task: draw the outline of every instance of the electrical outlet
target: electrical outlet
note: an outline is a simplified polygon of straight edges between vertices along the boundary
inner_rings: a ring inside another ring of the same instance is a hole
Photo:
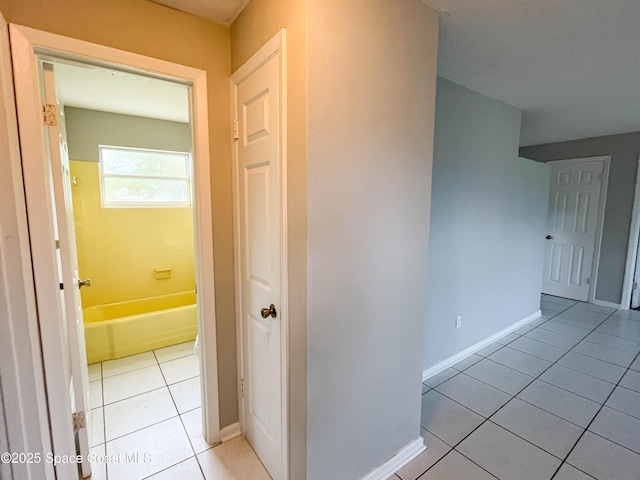
[[[461,328],[462,322],[462,318],[461,316],[457,316],[456,319],[456,325],[455,323],[456,329],[457,329]]]

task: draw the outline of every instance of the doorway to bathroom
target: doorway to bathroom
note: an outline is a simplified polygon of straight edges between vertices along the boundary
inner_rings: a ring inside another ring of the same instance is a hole
[[[138,437],[145,437],[152,425],[156,431],[178,426],[176,433],[184,437],[181,446],[188,455],[189,442],[200,450],[208,448],[202,434],[200,374],[195,347],[197,332],[197,312],[195,267],[191,127],[189,121],[189,88],[184,85],[106,68],[67,63],[42,61],[45,95],[55,95],[56,110],[63,169],[69,173],[58,179],[71,194],[71,205],[66,206],[73,232],[60,235],[61,259],[65,259],[64,245],[70,245],[68,262],[78,274],[89,385],[89,404],[83,409],[89,417],[88,448],[102,454]],[[117,477],[118,465],[106,466]],[[93,470],[105,467],[97,463]]]
[[[52,444],[56,454],[75,455],[76,445],[86,460],[89,452],[99,455],[122,449],[130,454],[154,453],[153,461],[109,466],[115,479],[119,468],[126,468],[129,478],[148,476],[148,462],[157,471],[185,460],[220,439],[218,404],[209,156],[205,76],[202,71],[85,44],[69,47],[62,38],[12,26],[12,41],[17,54],[14,61],[25,187],[42,343],[46,386],[51,417]],[[82,475],[100,477],[105,464],[93,465],[82,463]],[[166,453],[152,443],[161,435],[172,441]],[[202,347],[199,360],[194,354],[194,340],[199,331]],[[61,466],[56,470],[66,478],[74,468]],[[33,121],[40,115],[44,126]],[[76,58],[68,52],[78,49]],[[57,414],[67,410],[69,417]]]
[[[59,131],[66,138],[69,175],[61,180],[70,184],[77,263],[79,276],[89,387],[89,448],[100,449],[103,445],[120,443],[154,425],[182,421],[192,442],[203,442],[201,422],[201,397],[198,361],[193,351],[197,332],[197,316],[192,188],[191,135],[188,86],[113,70],[56,62],[43,64],[45,76],[52,75],[57,91]]]

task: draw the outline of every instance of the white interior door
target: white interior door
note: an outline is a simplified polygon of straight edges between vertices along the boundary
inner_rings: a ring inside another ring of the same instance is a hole
[[[601,189],[604,165],[602,161],[585,160],[580,162],[569,161],[549,162],[552,169],[551,179],[544,273],[542,293],[582,301],[589,301],[590,286],[593,282],[592,275]]]
[[[58,98],[53,64],[44,62],[42,66],[45,102],[46,108],[55,105],[56,120],[48,125],[48,138],[55,208],[55,214],[57,219],[59,246],[59,263],[62,282],[62,300],[63,312],[66,319],[70,357],[71,383],[70,393],[72,409],[79,419],[76,435],[79,452],[83,457],[82,468],[83,477],[91,476],[91,468],[87,458],[90,448],[88,432],[90,432],[89,385],[84,333],[84,326],[80,290],[80,284],[75,235],[68,150],[65,125],[64,108]]]
[[[47,131],[43,121],[43,99],[32,94],[41,90],[41,73],[36,62],[25,61],[23,51],[15,48],[13,29],[11,35],[18,121],[22,153],[23,173],[28,219],[28,224],[38,316],[39,330],[42,352],[46,394],[53,454],[71,456],[77,454],[72,421],[72,397],[73,391],[68,329],[60,286],[62,282],[60,257],[56,246],[59,240],[55,209],[51,162],[42,160],[48,157],[46,141]],[[54,466],[56,478],[78,478],[77,464],[62,462]]]
[[[240,254],[240,280],[242,320],[244,393],[243,402],[244,433],[274,480],[285,479],[282,449],[282,385],[283,379],[281,349],[282,317],[281,264],[282,226],[281,209],[282,201],[281,168],[281,128],[280,67],[278,54],[256,69],[236,85],[236,111],[238,126],[236,181]]]

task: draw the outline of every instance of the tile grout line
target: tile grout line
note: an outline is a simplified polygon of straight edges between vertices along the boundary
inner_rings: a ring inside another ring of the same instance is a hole
[[[449,450],[439,459],[435,462],[426,470],[417,477],[416,476],[416,480],[418,480],[422,477],[437,464],[450,454],[455,448],[449,445],[441,439],[431,432],[428,432],[435,436],[448,446]],[[484,468],[471,459],[470,459],[460,452],[457,451],[455,452],[462,456],[482,470],[486,472],[490,476],[497,480],[501,480],[500,479]],[[398,476],[402,480],[404,480],[399,475]]]
[[[561,364],[560,366],[561,366],[568,369],[578,373],[581,373],[595,379],[603,381],[608,383],[613,384],[613,382],[597,377],[588,373],[582,372],[573,368],[570,366]],[[626,368],[621,366],[614,364],[586,355],[582,354],[578,352],[571,352],[571,349],[570,351],[571,353],[595,360],[615,366],[619,368]]]
[[[514,371],[518,373],[532,378],[531,382],[528,383],[524,388],[537,379],[538,378],[534,376],[516,369],[510,366],[501,363],[495,360],[490,358],[490,356],[499,351],[507,347],[512,343],[517,340],[517,339],[507,344],[497,344],[501,346],[486,357],[484,357],[476,353],[478,355],[482,357],[482,359],[469,366],[463,370],[458,370],[453,367],[454,366],[448,367],[458,371],[457,373],[445,380],[432,387],[423,382],[423,384],[428,387],[432,390],[437,390],[437,387],[459,375],[460,373],[464,373],[468,376],[489,386],[507,394],[512,395],[510,392],[507,392],[499,388],[471,375],[465,373],[468,370],[479,363],[483,360],[487,360],[491,362]],[[554,365],[562,356],[558,358],[559,359],[553,362],[549,360],[537,356],[527,352],[522,351],[512,347],[509,347],[512,349],[538,359],[551,363],[551,364],[548,368]],[[470,410],[473,411],[464,405],[449,397],[444,393],[437,391],[442,395],[457,403]],[[532,331],[536,329],[542,325],[542,324],[535,327],[530,331]],[[526,335],[526,334],[521,335],[516,333],[520,338]],[[573,347],[571,347],[565,354],[569,352]],[[429,392],[427,390],[423,395]],[[550,317],[549,320],[550,320],[554,317]],[[520,393],[520,390],[516,395]],[[555,331],[551,333],[556,333]],[[561,348],[560,346],[556,348]],[[540,375],[544,373],[543,371]],[[570,308],[572,307],[567,307]],[[526,337],[529,338],[531,337]],[[549,382],[544,382],[547,383]],[[473,412],[476,413],[478,412]]]
[[[543,382],[548,383],[543,380],[540,379],[540,377],[555,365],[558,364],[556,363],[575,348],[575,344],[574,347],[572,347],[554,362],[550,363],[552,364],[544,370],[537,376],[528,384],[524,387],[510,399],[495,412],[491,415],[480,425],[464,438],[453,447],[454,449],[470,436],[472,433],[483,425],[488,421],[510,433],[520,438],[528,443],[533,446],[545,452],[547,451],[529,441],[521,437],[515,433],[491,421],[491,418],[508,404],[530,385],[534,382],[534,381],[539,380]],[[534,405],[527,401],[520,398],[517,399],[548,413],[564,420],[570,423],[579,427],[579,428],[583,428],[581,426],[569,421],[542,408],[536,405]],[[587,427],[583,429],[583,431],[574,444],[572,448],[565,458],[566,459],[580,439],[584,434],[588,428],[599,412],[598,410],[591,421]],[[594,327],[593,328],[589,333],[590,334],[615,313],[615,311],[614,311],[602,320],[599,324]],[[554,474],[551,478],[552,479],[553,479],[559,470],[565,462],[566,461],[554,455],[549,452],[547,452],[557,459],[561,460],[561,462],[558,468]],[[576,305],[577,304],[575,304],[565,310],[566,311],[570,309],[572,307]],[[563,389],[564,390],[570,392],[568,393],[573,393],[576,395],[579,395],[573,392]],[[604,404],[605,403],[601,404],[601,409]],[[610,396],[613,391],[612,389],[612,392],[608,395]],[[457,450],[456,450],[457,452],[463,454]],[[559,313],[565,313],[563,312],[565,311],[561,312]],[[595,402],[593,403],[597,403],[599,402]],[[577,467],[573,467],[576,468],[577,470]],[[556,333],[558,332],[553,332]],[[522,352],[525,353],[527,352]],[[614,389],[615,391],[615,386]],[[585,398],[587,397],[582,397]],[[582,472],[585,473],[587,472]]]
[[[533,378],[523,389],[531,383],[536,380],[537,377],[533,377],[533,376],[515,369],[509,366],[501,364],[501,363],[489,358],[489,356],[484,357],[475,353],[475,354],[479,356],[483,358],[482,359],[469,366],[463,370],[458,370],[453,367],[454,366],[448,367],[456,370],[456,373],[450,377],[434,386],[433,387],[423,382],[423,386],[424,385],[430,388],[430,390],[435,390],[440,394],[444,396],[454,402],[473,412],[474,413],[479,414],[468,407],[449,397],[445,394],[437,390],[437,387],[450,380],[469,369],[483,360],[487,360],[497,364],[503,367],[508,368],[516,372]],[[504,391],[494,386],[487,383],[480,379],[478,379],[467,374],[467,375],[489,386],[507,394],[512,396],[512,394],[508,392],[504,392]],[[490,354],[491,355],[508,346],[508,344],[504,345],[502,344],[498,344],[502,346]],[[518,351],[542,360],[549,362],[548,360],[542,359],[540,357],[536,357],[526,352],[522,352],[518,350]],[[556,363],[552,362],[549,368]],[[537,328],[542,325],[539,325],[534,328],[535,330]],[[517,391],[516,395],[520,393],[522,391]],[[421,394],[423,395],[429,392],[428,391]],[[555,317],[550,317],[547,321],[551,319]],[[517,334],[521,337],[525,336]],[[557,314],[562,313],[561,311]],[[572,307],[567,307],[568,309]],[[437,373],[434,377],[438,375]],[[515,350],[517,349],[512,349]]]
[[[100,380],[101,384],[102,404],[102,411],[103,433],[104,449],[105,455],[108,455],[107,449],[106,422],[106,412],[104,398],[104,375],[103,362],[100,362],[100,372],[101,376]],[[108,472],[108,466],[107,464],[104,465],[105,479],[108,480],[109,473]]]
[[[128,400],[137,397],[153,392],[160,390],[164,388],[168,388],[167,384],[163,385],[163,386],[151,389],[144,392],[139,393],[114,401],[111,402],[107,404],[103,404],[103,407],[110,406],[120,402]]]
[[[532,378],[519,392],[514,395],[500,388],[490,384],[481,379],[474,377],[471,375],[466,373],[466,370],[457,373],[463,373],[468,376],[476,380],[502,392],[510,396],[515,397],[535,381],[537,380],[553,387],[563,390],[567,392],[585,399],[597,404],[600,402],[571,391],[542,379],[543,378],[534,377],[514,369],[508,366],[501,364],[490,359],[486,358],[485,360],[489,361],[496,364],[514,371],[515,372]],[[521,398],[517,399],[547,413],[567,422],[580,428],[585,428],[581,426],[564,418],[537,405],[535,405]],[[438,390],[436,386],[428,391],[436,390],[436,392],[452,401],[477,414],[482,416],[482,415],[443,393]],[[616,386],[612,382],[608,382],[604,380],[601,380],[602,381],[611,385]],[[547,368],[549,369],[556,365],[555,363],[551,363],[553,364]],[[539,375],[542,375],[547,371],[545,370]],[[439,386],[449,380],[449,379],[438,385]],[[583,373],[573,370],[571,370],[577,373]],[[589,377],[598,380],[600,380],[595,377]],[[608,407],[614,410],[619,411],[611,407]],[[627,387],[621,386],[622,389]],[[582,375],[590,376],[586,374]],[[516,434],[514,432],[510,432]]]
[[[148,428],[155,426],[159,424],[176,418],[180,416],[179,414],[171,416],[144,426],[133,431],[120,435],[109,440],[107,441],[111,442],[125,437],[132,434],[137,433]],[[106,436],[105,439],[106,441]]]
[[[106,404],[104,397],[104,370],[103,366],[104,362],[100,362],[102,407],[103,413],[103,427],[105,454],[107,454],[107,443],[116,440],[177,417],[180,421],[193,455],[150,475],[143,478],[148,478],[152,476],[187,460],[195,456],[197,462],[197,455],[187,431],[178,408],[171,392],[155,350],[151,350],[156,364],[134,369],[105,378],[112,378],[153,366],[158,366],[164,382],[164,386],[124,398],[120,400]],[[172,401],[177,415],[150,424],[136,430],[107,441],[106,428],[106,406],[110,405],[152,392],[161,390],[166,389]],[[190,355],[186,355],[162,362],[164,363],[188,357]],[[105,465],[105,480],[109,478],[108,465]],[[197,377],[191,377],[175,383],[173,385]],[[198,461],[198,466],[202,474],[205,475]],[[183,413],[186,413],[195,409],[192,409]]]
[[[507,405],[523,391],[536,380],[554,365],[570,352],[571,352],[574,347],[572,347],[554,362],[553,362],[538,375],[530,382],[524,387],[514,395],[504,404],[488,417],[485,418],[483,422],[482,422],[468,434],[458,442],[452,447],[452,450],[454,450],[467,458],[463,453],[458,450],[457,451],[457,447],[476,431],[483,425],[488,421],[497,413],[501,410]],[[591,333],[601,325],[615,313],[617,311],[613,311],[615,312],[612,312],[590,331],[589,334]],[[437,461],[418,477],[419,478],[431,469],[451,452],[448,452],[447,454]],[[546,321],[548,321],[552,319],[561,313],[563,313],[567,311],[577,304],[577,302],[570,306],[569,306],[564,310],[551,317]],[[536,445],[526,440],[524,440],[528,443],[538,449],[544,452],[547,452]],[[478,413],[474,411],[456,401],[452,399],[449,399],[455,402],[473,412],[477,414]],[[575,446],[586,430],[586,427],[585,429],[574,445]],[[564,462],[561,459],[561,463],[557,470],[561,467]],[[506,431],[513,434],[517,436],[517,435],[510,431],[505,429]],[[446,397],[446,398],[450,398],[443,394],[439,392],[438,393]],[[477,463],[470,459],[469,460],[471,461],[475,464],[477,465]],[[543,324],[536,326],[536,328],[543,326],[541,325]],[[435,436],[441,440],[444,441],[438,437],[434,433],[434,437]],[[424,430],[426,430],[433,434],[433,432],[431,432],[427,429]],[[504,429],[504,428],[498,425],[499,427]],[[478,467],[482,468],[479,464]],[[458,373],[462,373],[463,371],[459,372]],[[499,348],[496,352],[500,350]],[[520,399],[518,399],[522,401],[524,400]],[[559,458],[557,457],[553,456],[555,457],[553,458]],[[523,352],[521,353],[525,353],[527,352]],[[550,413],[552,412],[548,412],[546,413]],[[457,376],[457,374],[456,375],[453,376]],[[492,387],[495,388],[497,387]],[[539,408],[541,407],[536,407]],[[555,477],[555,472],[554,475]]]
[[[577,303],[577,302],[573,304],[569,306],[568,306],[563,310],[554,314],[554,315],[550,316],[541,324],[537,325],[528,332],[527,333],[536,329],[543,325],[545,323],[568,310]],[[514,341],[518,340],[517,339],[513,340],[507,344],[502,344],[498,343],[500,339],[499,339],[483,348],[485,348],[489,346],[497,343],[501,347],[496,350],[490,354],[490,355],[502,349],[507,346]],[[438,385],[438,386],[450,379],[454,377],[459,373],[463,372],[467,369],[472,367],[472,366],[476,364],[474,362],[474,364],[468,367],[463,370],[459,370],[455,369],[453,365],[447,368],[453,368],[451,369],[457,370],[458,373],[457,373],[448,379],[439,384]],[[489,359],[489,356],[484,356],[480,355],[476,352],[473,353],[466,358],[470,358],[474,354],[479,356],[483,359]],[[538,319],[547,316],[543,314],[541,316],[536,319],[531,320],[531,322],[530,322],[525,325],[523,325],[523,327],[528,325],[532,322],[538,320]],[[518,334],[514,332],[510,332],[510,334],[514,334],[516,335],[520,338],[526,335],[527,334]],[[432,388],[430,389],[434,389],[437,387],[432,387],[423,381],[422,383],[428,387]],[[439,372],[438,374],[434,375],[430,378],[432,378],[438,375],[443,372]],[[505,335],[505,336],[501,338],[504,338],[509,335]],[[507,367],[506,365],[502,365],[508,368],[512,367]],[[476,363],[479,363],[482,360],[480,360]],[[495,362],[493,359],[494,363],[498,363],[500,362]],[[526,352],[521,352],[524,353],[528,353]],[[554,332],[552,333],[556,333],[558,332]],[[519,373],[523,373],[525,372],[521,372]],[[514,371],[515,369],[512,368]],[[536,357],[539,358],[541,357]]]
[[[616,384],[613,390],[609,394],[600,407],[587,426],[583,431],[579,437],[565,457],[560,465],[550,480],[553,480],[556,476],[561,467],[567,462],[567,460],[579,442],[583,437],[597,417],[605,406],[606,403],[619,385],[619,384],[630,369],[630,367],[640,356],[640,352],[635,355],[633,362],[632,361]],[[617,443],[603,437],[601,437],[617,445]],[[621,445],[620,446],[628,450],[633,451]],[[576,468],[578,468],[570,464],[568,464]],[[581,471],[583,470],[577,469]]]
[[[124,437],[141,431],[169,420],[177,418],[180,420],[182,426],[192,451],[195,454],[182,460],[159,471],[154,473],[147,477],[144,477],[145,479],[157,474],[189,459],[198,455],[195,451],[190,437],[187,431],[182,418],[182,415],[191,412],[199,407],[187,411],[180,414],[176,406],[177,415],[172,416],[168,418],[150,424],[138,429],[115,438],[109,440],[109,442],[117,440]],[[199,453],[201,453],[215,447],[212,445],[211,447]],[[152,391],[160,390],[163,388],[169,388],[166,386],[159,389],[156,389]],[[105,434],[105,446],[106,444],[106,432]],[[175,401],[174,404],[175,407]]]
[[[603,332],[596,332],[599,333],[607,335],[620,339],[629,340],[629,338],[619,336],[611,333]],[[634,330],[628,329],[630,332],[637,333]],[[625,327],[620,327],[623,328]],[[630,340],[633,341],[635,340]]]
[[[559,418],[569,423],[582,429],[586,428],[572,421],[566,419],[554,413],[549,411],[522,398],[517,399],[547,413]],[[555,385],[540,379],[536,379],[546,384],[559,389],[577,396],[583,399],[589,400],[591,402],[596,404],[600,404],[600,402],[592,400],[579,394]]]
[[[631,452],[636,455],[640,455],[640,453],[628,447],[606,437],[602,435],[592,431],[590,431],[591,434],[609,442],[620,447],[621,448],[630,452]],[[612,409],[611,407],[604,405],[602,406],[605,407]],[[625,413],[623,412],[619,412],[623,414]],[[574,465],[569,464],[572,466]]]
[[[462,453],[457,450],[456,451],[456,447],[472,434],[486,422],[492,415],[486,418],[475,428],[466,436],[453,446],[450,445],[445,441],[432,432],[425,428],[426,431],[433,435],[451,448],[448,452],[435,462],[421,474],[417,478],[417,480],[424,475],[430,470],[437,464],[441,461],[454,450],[459,454],[466,458],[473,463],[493,477],[496,478],[492,473],[488,471],[471,459],[470,459]],[[442,395],[450,400],[475,414],[479,415],[478,413],[465,406],[453,399],[447,396],[436,390],[437,386],[430,389],[435,390],[438,394]],[[483,360],[479,360],[479,361],[468,367],[464,370],[457,371],[457,373],[448,379],[437,385],[438,386],[453,378],[462,373],[469,368]],[[514,369],[505,365],[500,364],[492,360],[487,357],[482,358],[485,359],[492,361],[492,362],[503,366],[506,368],[510,368],[515,371],[519,373],[524,373]],[[545,323],[564,311],[568,310],[572,306],[568,306],[565,310],[559,312],[555,315],[549,317],[544,323]],[[515,394],[517,395],[529,385],[534,381],[535,381],[536,377],[534,377],[525,387]],[[507,345],[501,345],[501,348],[492,353],[499,351]],[[505,405],[511,401],[515,396],[515,395],[505,403]],[[534,327],[537,328],[543,324],[541,324]],[[487,384],[481,380],[475,379],[481,382]],[[502,408],[502,407],[497,410],[494,414]],[[519,337],[523,337],[520,334]],[[491,386],[495,389],[496,387]],[[486,384],[490,386],[492,385]],[[427,393],[429,392],[424,392]]]
[[[141,370],[150,367],[157,366],[161,369],[161,365],[166,363],[195,355],[192,353],[180,357],[172,358],[172,359],[160,362],[156,356],[156,364],[148,365],[141,367],[139,367],[119,373],[114,375],[110,375],[103,378],[112,378],[129,373]],[[127,358],[126,356],[122,358]]]
[[[500,339],[495,342],[491,344],[487,345],[487,347],[491,345],[496,344],[500,345],[500,347],[486,356],[481,355],[476,352],[473,354],[480,356],[481,360],[478,361],[462,370],[457,370],[453,365],[447,368],[455,369],[457,373],[445,380],[439,383],[435,386],[431,386],[423,382],[423,386],[424,385],[430,388],[430,390],[434,390],[438,388],[437,387],[441,385],[447,381],[452,379],[461,373],[463,373],[467,370],[471,368],[475,365],[479,363],[483,360],[488,360],[492,362],[515,371],[516,372],[527,376],[532,377],[532,375],[527,374],[509,366],[501,364],[501,363],[494,360],[490,358],[490,355],[492,355],[497,352],[507,347],[512,343],[516,341],[517,339],[513,340],[510,342],[506,344],[502,344],[498,343]],[[533,357],[543,360],[547,362],[550,362],[549,360],[538,357],[527,352],[523,352],[512,347],[509,347],[515,350],[516,350],[521,353],[524,353]],[[469,376],[479,381],[510,395],[512,395],[508,392],[505,392],[502,390],[494,386],[487,383],[480,379],[478,379],[467,374]],[[527,334],[518,334],[514,332],[511,332],[511,334],[514,334],[521,338]],[[538,325],[536,325],[531,331],[532,331],[540,327],[542,324]],[[543,324],[550,320],[555,317],[549,317]],[[440,374],[439,373],[431,377],[432,378],[436,376]],[[558,315],[563,312],[559,312],[559,313],[555,315]],[[455,403],[460,403],[452,399],[451,400],[457,402]],[[447,396],[439,392],[437,393],[439,393],[445,396]],[[427,393],[428,393],[428,391],[424,393],[423,394],[423,395]],[[554,362],[551,362],[552,366]],[[468,359],[471,355],[467,357]],[[467,408],[468,409],[469,408],[465,406],[465,408]],[[535,380],[535,377],[532,378]],[[570,308],[572,307],[567,307]],[[557,332],[552,332],[555,333]],[[529,338],[531,337],[526,337]],[[465,359],[461,360],[462,361]]]

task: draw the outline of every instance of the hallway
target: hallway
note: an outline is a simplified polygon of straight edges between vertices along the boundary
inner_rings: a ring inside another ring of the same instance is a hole
[[[429,379],[423,386],[421,431],[428,449],[390,478],[406,480],[551,480],[639,480],[640,470],[640,312],[619,310],[543,295],[541,303],[542,316]]]
[[[199,369],[194,352],[194,342],[187,342],[149,352],[89,365],[91,393],[91,451],[100,461],[92,462],[92,480],[176,480],[180,479],[199,480],[270,480],[269,476],[247,441],[241,436],[215,446],[209,445],[202,436],[202,418]],[[127,461],[124,456],[139,454],[135,461]],[[120,461],[107,460],[118,455]]]

